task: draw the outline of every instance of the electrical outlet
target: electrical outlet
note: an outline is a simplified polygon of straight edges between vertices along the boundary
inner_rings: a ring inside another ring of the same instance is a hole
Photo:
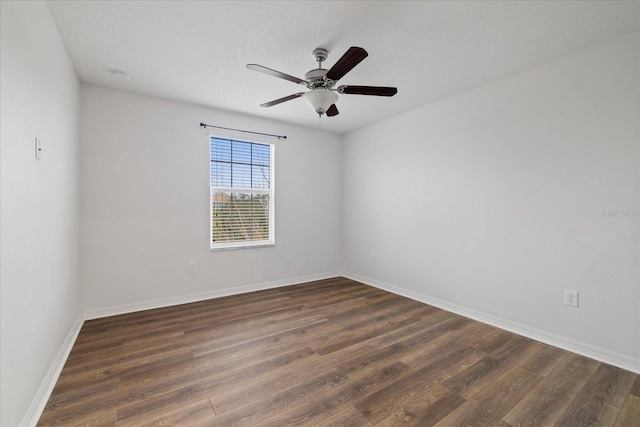
[[[565,289],[564,292],[564,304],[569,306],[578,307],[579,299],[579,292],[574,290]]]
[[[189,274],[190,273],[195,273],[196,271],[196,262],[189,262],[188,267]]]
[[[372,262],[376,262],[377,255],[375,251],[371,251],[370,254],[370,258]]]

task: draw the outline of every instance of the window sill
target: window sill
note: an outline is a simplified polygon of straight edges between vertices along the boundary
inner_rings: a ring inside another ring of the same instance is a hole
[[[217,245],[210,247],[210,252],[224,251],[228,250],[245,249],[259,248],[268,247],[272,247],[276,244],[272,241],[261,241],[259,242],[250,243],[246,242],[242,242]]]

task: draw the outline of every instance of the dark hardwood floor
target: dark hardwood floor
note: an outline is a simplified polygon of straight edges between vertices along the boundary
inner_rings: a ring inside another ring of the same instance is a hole
[[[339,278],[89,321],[85,322],[38,425],[93,426],[194,425],[212,426],[238,425],[389,426],[393,425],[446,426],[640,426],[640,382],[639,375],[343,278]]]

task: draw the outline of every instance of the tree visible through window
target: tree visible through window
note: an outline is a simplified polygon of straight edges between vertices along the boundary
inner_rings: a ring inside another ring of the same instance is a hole
[[[274,212],[273,153],[273,145],[228,139],[210,136],[210,199],[211,221],[211,248],[216,249],[266,245],[274,244],[274,227],[273,216]]]

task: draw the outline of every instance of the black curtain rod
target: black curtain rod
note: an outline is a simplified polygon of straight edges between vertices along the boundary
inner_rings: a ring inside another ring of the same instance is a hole
[[[211,125],[203,123],[200,123],[200,127],[204,127],[205,128],[209,127],[221,129],[234,131],[259,135],[273,137],[280,139],[286,139],[287,137],[288,136],[256,132],[244,130],[229,128]]]

